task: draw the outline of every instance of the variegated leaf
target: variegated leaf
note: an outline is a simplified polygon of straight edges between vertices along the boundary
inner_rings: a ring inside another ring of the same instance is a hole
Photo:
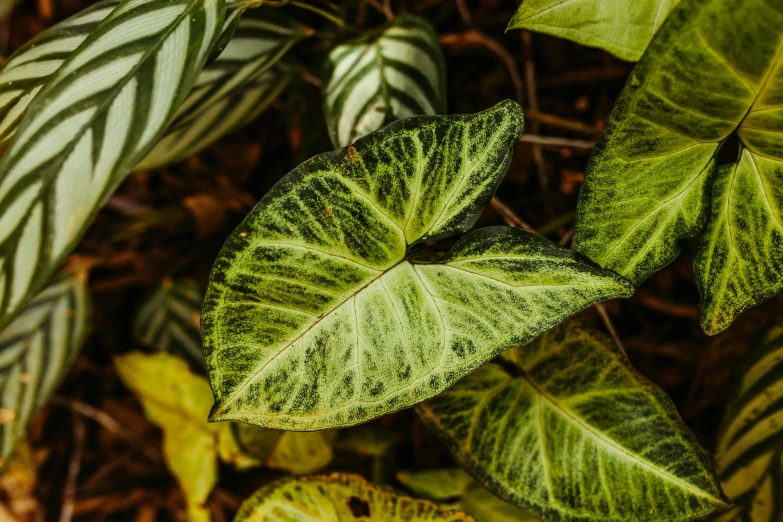
[[[85,340],[89,328],[90,304],[89,294],[83,277],[76,274],[69,274],[56,279],[27,305],[15,320],[0,332],[0,464],[9,457],[18,439],[24,435],[27,425],[39,409],[49,398],[58,384],[70,368],[77,352]]]
[[[313,157],[282,179],[262,200],[226,242],[214,266],[203,309],[202,324],[207,367],[216,400],[211,420],[235,420],[282,429],[311,430],[353,425],[427,399],[505,349],[530,340],[568,316],[600,300],[629,295],[633,291],[625,280],[534,234],[504,227],[484,228],[465,237],[443,258],[412,258],[408,247],[456,234],[472,226],[506,172],[523,123],[518,104],[508,101],[475,115],[415,117],[396,122],[357,141],[354,146]]]
[[[664,392],[633,370],[627,360],[608,337],[573,320],[542,335],[536,342],[503,353],[501,364],[489,363],[439,396],[419,406],[422,420],[447,443],[460,464],[494,493],[544,520],[571,522],[598,520],[609,522],[644,521],[691,521],[729,507],[710,462]]]
[[[201,73],[192,92],[179,109],[177,116],[166,134],[136,169],[150,169],[183,159],[206,147],[224,135],[250,122],[276,100],[293,78],[294,70],[290,67],[270,68],[297,42],[313,32],[277,8],[257,8],[245,12],[233,37],[218,58]]]
[[[0,327],[4,326],[29,300],[68,254],[85,230],[101,204],[149,149],[168,125],[202,69],[223,24],[224,8],[222,0],[125,0],[99,25],[48,81],[29,106],[13,142],[0,162]]]
[[[778,318],[768,326],[756,344],[745,357],[739,386],[727,407],[718,441],[715,459],[721,481],[725,492],[735,505],[731,509],[712,520],[723,522],[777,522],[783,519],[783,319]]]
[[[345,522],[350,521],[397,522],[476,522],[474,518],[463,512],[446,510],[431,502],[412,498],[402,495],[387,487],[373,484],[356,475],[334,473],[327,476],[315,476],[279,480],[260,489],[243,503],[233,522]]]
[[[428,22],[414,16],[401,16],[380,33],[356,42],[338,46],[329,53],[324,83],[323,102],[325,117],[333,144],[337,147],[345,147],[361,137],[393,121],[415,115],[443,114],[446,110],[445,62],[437,34]]]
[[[188,360],[194,368],[203,369],[204,356],[201,345],[200,316],[203,294],[197,284],[189,280],[178,280],[176,281],[166,281],[141,307],[134,321],[133,334],[136,341],[163,351],[181,356]]]

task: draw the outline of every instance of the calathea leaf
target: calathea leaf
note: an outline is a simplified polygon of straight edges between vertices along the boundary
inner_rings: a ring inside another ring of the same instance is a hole
[[[601,48],[623,60],[634,61],[639,60],[655,34],[671,11],[676,7],[680,0],[524,0],[508,24],[508,29],[526,29],[568,39],[583,45]]]
[[[56,72],[65,60],[87,37],[90,32],[119,4],[121,0],[103,0],[64,21],[44,31],[22,46],[0,66],[0,144],[4,143],[13,136],[27,107],[51,75]]]
[[[691,521],[729,506],[703,450],[681,420],[670,400],[660,389],[635,372],[609,338],[572,320],[544,334],[532,344],[504,352],[501,364],[487,364],[440,395],[418,407],[424,423],[444,439],[461,465],[494,493],[544,520],[577,521],[591,520],[614,521]]]
[[[13,142],[0,162],[0,287],[0,327],[6,324],[43,284],[73,247],[102,203],[166,128],[203,66],[222,25],[224,10],[222,0],[125,0],[99,25],[48,81],[29,106]]]
[[[416,117],[394,123],[344,149],[316,156],[287,175],[266,195],[226,242],[214,266],[203,309],[202,325],[208,372],[216,400],[211,420],[237,420],[268,427],[297,430],[313,430],[357,424],[432,397],[504,349],[529,340],[584,307],[604,299],[630,295],[632,288],[621,278],[536,235],[503,227],[479,230],[462,239],[446,256],[427,262],[409,257],[409,246],[459,233],[473,224],[507,170],[512,149],[521,132],[522,116],[518,105],[509,101],[472,116]]]
[[[745,357],[739,385],[727,407],[718,441],[715,459],[718,471],[724,490],[735,505],[728,511],[714,518],[723,521],[777,522],[783,515],[783,414],[783,320],[779,318],[766,328],[756,344]]]
[[[304,26],[295,19],[275,8],[257,8],[245,12],[233,37],[217,59],[200,74],[193,90],[180,108],[174,121],[166,134],[139,165],[136,169],[150,169],[183,159],[199,151],[226,134],[250,122],[274,102],[294,77],[293,67],[279,67],[269,70],[296,42],[311,34],[312,30]]]
[[[411,16],[401,16],[379,33],[370,35],[359,41],[338,46],[329,53],[324,81],[323,102],[325,117],[333,144],[337,147],[345,147],[357,139],[393,121],[415,115],[445,114],[446,106],[445,62],[437,34],[427,21]]]
[[[189,361],[194,368],[203,368],[203,352],[201,348],[200,321],[200,311],[204,295],[195,282],[188,280],[168,280],[142,305],[133,323],[133,336],[137,342],[183,357]]]
[[[780,215],[783,199],[778,188],[781,179],[780,110],[777,104],[783,53],[783,7],[758,0],[728,3],[718,0],[684,0],[666,21],[632,75],[591,158],[578,207],[574,247],[603,266],[617,271],[638,284],[677,256],[681,240],[697,238],[708,220],[714,220],[696,266],[703,295],[702,323],[708,333],[717,333],[744,309],[778,292],[783,286],[783,276],[779,267],[783,252],[777,239],[781,234]],[[735,131],[745,150],[736,169],[728,170],[710,194],[717,169],[715,155],[718,149]],[[755,42],[738,52],[737,42]],[[741,216],[729,215],[741,207]],[[747,236],[738,243],[737,235]]]
[[[326,476],[313,476],[294,479],[289,478],[280,480],[260,489],[243,503],[234,522],[341,522],[351,520],[371,520],[375,522],[476,522],[474,518],[463,512],[446,510],[431,502],[412,498],[402,495],[387,487],[369,483],[360,476],[336,473]]]
[[[68,274],[54,280],[32,301],[24,309],[14,321],[0,332],[0,467],[11,454],[18,439],[24,435],[27,425],[42,405],[46,403],[56,387],[70,368],[76,354],[86,338],[89,327],[90,305],[89,295],[83,274]]]

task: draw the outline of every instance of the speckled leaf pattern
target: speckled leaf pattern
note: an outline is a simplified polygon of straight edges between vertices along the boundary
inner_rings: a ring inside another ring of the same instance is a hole
[[[293,79],[296,71],[290,66],[272,68],[293,45],[313,31],[278,9],[262,7],[246,11],[228,44],[216,60],[201,72],[192,91],[180,108],[174,121],[166,134],[140,163],[136,169],[149,169],[184,159],[206,147],[230,132],[252,121],[275,101]]]
[[[578,206],[574,248],[605,267],[613,269],[638,284],[677,257],[680,241],[697,238],[710,219],[724,220],[723,224],[711,223],[712,246],[698,269],[703,297],[702,324],[711,335],[720,331],[741,311],[783,288],[781,233],[781,164],[783,145],[778,136],[781,131],[781,76],[783,72],[783,4],[758,0],[728,3],[721,0],[684,0],[663,25],[631,77],[592,156]],[[715,155],[721,144],[735,132],[746,152],[728,187],[725,179],[711,192],[717,169]],[[731,208],[740,208],[742,216],[727,216]],[[731,236],[746,235],[741,244],[733,243]],[[763,259],[754,257],[759,250],[767,250]],[[742,262],[731,264],[731,256],[739,256]],[[727,283],[728,279],[742,279],[741,283]]]
[[[203,352],[201,344],[200,317],[203,293],[196,283],[190,280],[177,280],[173,281],[165,281],[158,290],[143,303],[133,323],[133,337],[138,342],[187,359],[194,367],[203,369]]]
[[[243,503],[233,522],[438,522],[476,522],[474,518],[464,513],[440,508],[437,504],[404,496],[387,487],[369,483],[359,476],[335,473],[327,476],[315,476],[280,480],[260,489]]]
[[[634,61],[639,60],[656,32],[680,0],[524,0],[508,25],[508,29],[525,29],[568,39],[583,45],[601,48],[623,60]]]
[[[631,294],[632,288],[619,277],[534,234],[504,227],[483,229],[466,236],[445,256],[430,262],[407,258],[410,245],[449,236],[472,226],[508,168],[512,148],[521,133],[521,112],[515,102],[505,102],[476,115],[409,118],[357,141],[353,147],[316,156],[287,175],[262,200],[224,245],[213,270],[204,305],[202,323],[207,367],[216,400],[211,420],[236,420],[281,429],[310,430],[353,425],[430,398],[507,347],[530,340],[568,316],[597,301]]]
[[[718,441],[715,459],[719,475],[725,492],[735,505],[731,509],[711,520],[725,522],[778,522],[783,519],[783,319],[778,318],[769,325],[745,357],[739,385],[727,407]]]
[[[50,277],[84,232],[101,204],[154,143],[168,125],[201,70],[222,26],[225,9],[221,0],[125,0],[99,25],[48,81],[27,109],[14,140],[0,162],[0,328],[6,324]]]
[[[89,328],[90,300],[85,281],[81,275],[69,274],[55,279],[32,301],[28,304],[14,321],[0,332],[0,466],[11,454],[15,444],[24,434],[27,426],[35,414],[46,402],[70,368],[77,352],[85,341]]]
[[[501,364],[490,363],[463,379],[447,391],[418,407],[423,421],[445,441],[461,465],[495,493],[543,520],[576,521],[690,521],[728,507],[709,461],[663,391],[634,371],[609,338],[572,320],[544,334],[532,344],[504,352]]]
[[[371,35],[357,42],[341,45],[333,49],[329,54],[324,82],[323,103],[326,121],[333,144],[337,147],[345,147],[361,137],[393,121],[416,115],[445,114],[446,107],[445,61],[437,34],[428,22],[416,17],[405,15],[399,17],[379,34]]]

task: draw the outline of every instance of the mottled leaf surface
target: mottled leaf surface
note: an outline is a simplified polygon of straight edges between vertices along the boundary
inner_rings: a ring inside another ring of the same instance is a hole
[[[574,248],[605,267],[619,272],[637,284],[673,260],[680,251],[679,241],[697,238],[709,220],[710,229],[697,268],[703,297],[702,324],[712,335],[726,328],[736,314],[783,289],[779,265],[783,257],[780,244],[782,196],[779,189],[783,146],[778,137],[781,130],[781,76],[783,72],[783,7],[779,3],[754,0],[739,2],[684,0],[666,21],[632,75],[591,158],[578,206]],[[744,151],[736,169],[726,171],[712,190],[717,169],[715,156],[722,143],[736,132]]]
[[[327,476],[314,476],[295,479],[282,479],[260,489],[244,502],[233,522],[345,522],[349,521],[398,522],[476,522],[474,518],[464,513],[440,508],[437,504],[404,496],[387,487],[369,483],[359,476],[335,473]]]
[[[378,34],[370,35],[358,41],[338,46],[329,53],[324,81],[323,102],[325,117],[333,144],[337,147],[345,147],[361,137],[393,121],[416,115],[432,115],[446,113],[446,88],[445,61],[437,34],[429,23],[417,17],[402,15]]]
[[[505,102],[476,115],[414,118],[397,122],[343,150],[317,156],[291,172],[266,195],[225,244],[214,267],[203,310],[202,323],[208,371],[216,400],[211,420],[234,420],[283,429],[310,430],[358,424],[433,396],[507,347],[529,340],[571,314],[599,300],[631,294],[627,282],[537,235],[504,227],[482,229],[463,238],[446,256],[429,260],[408,258],[408,246],[453,234],[471,226],[503,177],[521,129],[521,114],[515,102]]]
[[[601,48],[623,60],[634,61],[639,60],[655,34],[669,14],[681,0],[524,0],[508,24],[508,29],[525,29],[571,40],[582,45]]]
[[[77,352],[81,348],[89,329],[90,304],[89,295],[84,279],[76,274],[69,274],[56,279],[42,292],[31,301],[11,324],[0,332],[0,469],[4,460],[9,458],[18,439],[23,436],[28,424],[36,413],[47,401],[71,366]]]
[[[103,202],[165,130],[199,74],[222,26],[225,9],[221,0],[124,0],[102,21],[49,79],[27,108],[13,141],[0,162],[0,328],[6,325],[42,286],[72,249]]]
[[[487,364],[435,398],[419,406],[422,420],[446,442],[461,465],[494,493],[544,520],[583,521],[690,521],[728,507],[706,455],[682,421],[665,393],[633,370],[621,352],[616,349],[609,338],[572,320],[544,334],[532,344],[504,352],[501,364]]]
[[[776,522],[783,518],[783,319],[776,319],[764,332],[745,357],[739,385],[727,407],[718,441],[715,459],[718,472],[725,492],[735,505],[730,510],[713,519],[723,522]]]

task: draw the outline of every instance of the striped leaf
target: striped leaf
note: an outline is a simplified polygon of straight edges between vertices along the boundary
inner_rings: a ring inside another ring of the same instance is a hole
[[[341,522],[365,520],[376,522],[476,522],[474,518],[463,512],[446,510],[431,502],[412,498],[402,495],[387,487],[369,483],[357,475],[336,473],[329,475],[282,479],[261,488],[243,503],[233,522]]]
[[[77,352],[85,340],[89,327],[90,305],[89,294],[83,277],[71,274],[56,279],[41,293],[30,302],[13,322],[0,332],[0,464],[10,456],[17,440],[22,437],[29,422],[42,405],[47,401],[71,365]]]
[[[204,357],[201,345],[200,316],[203,295],[197,284],[189,280],[178,280],[173,282],[167,281],[142,305],[134,321],[133,328],[133,336],[137,342],[183,357],[190,362],[193,367],[203,370]]]
[[[678,415],[673,404],[663,391],[636,372],[608,337],[573,320],[550,331],[531,344],[504,353],[501,364],[487,364],[440,395],[420,406],[421,419],[450,447],[458,462],[491,491],[543,520],[570,522],[597,520],[609,522],[644,521],[691,521],[728,507],[709,460]]]
[[[735,505],[730,510],[713,519],[722,522],[778,522],[783,519],[783,319],[777,318],[766,330],[745,358],[739,386],[727,407],[718,441],[715,459],[723,489]]]
[[[137,169],[150,169],[183,159],[206,147],[221,137],[253,120],[276,100],[294,77],[294,70],[290,67],[270,68],[297,42],[313,32],[277,8],[256,8],[244,13],[236,31],[228,44],[216,60],[201,73],[193,90],[179,110],[177,116],[166,134],[139,165]]]
[[[29,106],[13,142],[0,162],[0,327],[6,324],[29,300],[68,254],[85,230],[101,204],[149,149],[168,125],[201,71],[223,23],[224,9],[222,0],[125,0],[99,25],[48,81]]]
[[[66,20],[42,32],[17,50],[0,67],[0,144],[7,142],[16,131],[26,108],[50,76],[55,73],[71,53],[84,42],[90,32],[119,4],[121,0],[104,0],[80,12]]]
[[[437,34],[427,21],[411,16],[401,16],[379,34],[337,47],[329,53],[324,83],[323,102],[326,121],[333,144],[337,147],[345,147],[361,137],[393,121],[416,115],[432,115],[446,113],[446,101],[445,62]]]
[[[475,115],[415,117],[396,122],[357,141],[354,146],[313,157],[283,178],[261,201],[225,244],[214,266],[203,309],[202,328],[209,376],[216,399],[211,420],[233,420],[282,429],[311,430],[354,425],[430,398],[508,347],[528,341],[570,315],[598,301],[631,294],[629,283],[539,236],[516,229],[493,227],[476,231],[459,241],[445,257],[410,256],[409,247],[460,233],[473,225],[505,174],[523,125],[519,105],[509,100]]]

